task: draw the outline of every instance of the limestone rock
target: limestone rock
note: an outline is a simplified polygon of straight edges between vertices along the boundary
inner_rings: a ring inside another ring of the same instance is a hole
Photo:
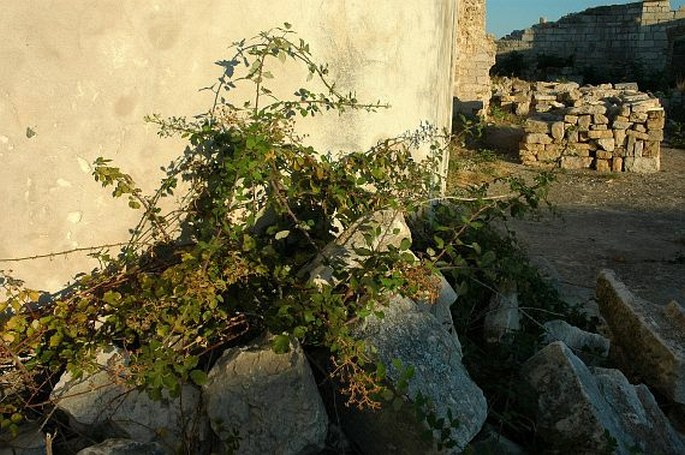
[[[442,274],[438,272],[437,277],[440,281],[440,287],[439,294],[435,302],[416,302],[425,310],[432,314],[446,331],[456,336],[456,332],[454,328],[452,314],[450,308],[458,299],[458,295]]]
[[[16,437],[12,437],[8,432],[4,431],[0,432],[0,455],[42,455],[46,453],[45,437],[37,425],[22,425],[19,429],[18,433]]]
[[[644,173],[654,173],[659,172],[660,168],[660,159],[657,157],[626,157],[624,160],[624,167],[627,172]]]
[[[290,352],[278,355],[272,350],[268,337],[264,337],[248,348],[227,349],[210,371],[203,392],[211,428],[221,441],[229,441],[237,435],[240,439],[237,454],[301,454],[318,453],[324,446],[327,432],[328,420],[324,406],[317,389],[310,367],[298,342],[292,339]]]
[[[476,439],[469,446],[470,452],[468,449],[465,453],[471,453],[479,455],[523,455],[526,453],[523,448],[496,431],[494,428],[486,424],[486,425]]]
[[[618,280],[613,271],[601,270],[598,280],[596,292],[601,311],[612,332],[612,343],[619,346],[626,361],[632,370],[639,374],[643,381],[678,403],[685,404],[685,327],[680,320],[669,315],[665,308],[650,303],[632,294],[624,284]]]
[[[608,452],[622,454],[634,453],[635,449],[648,453],[681,454],[684,449],[683,442],[655,403],[645,386],[632,386],[619,370],[597,369],[595,376],[577,356],[562,342],[554,342],[543,349],[525,363],[522,370],[525,378],[538,393],[537,429],[548,448],[564,453],[594,454]]]
[[[658,406],[654,396],[644,384],[634,385],[630,384],[626,378],[619,370],[614,369],[594,368],[594,374],[604,397],[617,415],[621,417],[621,421],[626,433],[632,436],[642,453],[677,454],[685,454],[685,443],[682,438],[674,429],[669,421]]]
[[[499,342],[507,335],[520,330],[520,318],[517,289],[514,282],[503,284],[493,296],[489,305],[489,309],[484,321],[484,327],[485,337],[487,341],[492,343]]]
[[[399,248],[404,239],[412,240],[411,232],[405,221],[403,214],[396,210],[386,210],[374,213],[358,222],[345,231],[336,239],[324,248],[323,254],[309,265],[304,272],[309,274],[310,278],[315,282],[323,281],[329,283],[335,282],[334,271],[332,266],[324,263],[324,257],[333,258],[347,267],[357,267],[361,266],[362,257],[354,251],[361,248],[369,249],[373,251],[387,251],[389,245]],[[381,234],[373,238],[370,245],[364,235],[369,229],[379,229]]]
[[[561,341],[578,355],[582,359],[587,363],[594,363],[599,360],[605,359],[608,357],[610,346],[610,341],[601,335],[584,331],[561,320],[553,320],[545,323],[544,326],[545,331],[544,338],[545,343],[551,343],[557,341]]]
[[[451,430],[450,434],[456,445],[452,453],[459,453],[480,430],[487,415],[487,404],[482,392],[470,378],[461,361],[462,353],[458,338],[444,329],[434,316],[411,300],[397,297],[388,306],[383,308],[384,316],[381,320],[374,316],[367,317],[354,332],[356,336],[375,348],[380,360],[389,366],[397,358],[406,366],[413,366],[415,374],[409,382],[408,397],[413,400],[420,393],[430,401],[433,411],[438,418],[446,416],[449,410],[459,423],[458,427]],[[394,410],[391,406],[386,406],[377,412],[358,412],[347,409],[343,416],[343,423],[347,434],[366,454],[394,453],[399,454],[413,454],[434,453],[436,447],[419,437],[424,428],[413,419],[411,409]],[[391,366],[388,370],[388,378],[395,383],[401,373]]]
[[[80,450],[76,455],[166,455],[167,453],[158,443],[143,443],[127,439],[108,439],[99,444]]]
[[[152,401],[146,393],[134,389],[130,389],[115,380],[116,370],[126,370],[126,358],[121,350],[113,348],[108,352],[99,353],[96,360],[101,370],[93,374],[85,374],[81,379],[74,379],[69,373],[65,373],[53,390],[51,398],[58,408],[69,416],[71,426],[78,431],[96,438],[103,437],[123,437],[144,443],[158,441],[173,451],[182,446],[184,435],[194,426],[196,434],[203,426],[200,418],[201,396],[199,390],[189,385],[183,386],[180,398],[165,398],[159,401]]]

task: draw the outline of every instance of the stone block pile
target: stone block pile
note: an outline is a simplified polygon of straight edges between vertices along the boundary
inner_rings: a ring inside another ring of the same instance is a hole
[[[577,83],[538,83],[530,84],[531,91],[525,102],[521,93],[512,94],[515,112],[526,111],[528,101],[530,114],[524,125],[524,135],[520,147],[520,158],[525,165],[574,169],[590,168],[602,172],[630,172],[647,173],[660,171],[660,147],[664,137],[665,113],[658,98],[638,91],[636,83],[579,87]]]

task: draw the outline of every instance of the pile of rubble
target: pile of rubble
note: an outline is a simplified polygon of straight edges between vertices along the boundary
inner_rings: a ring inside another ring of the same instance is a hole
[[[581,87],[575,82],[565,83],[528,82],[507,80],[496,90],[495,99],[501,107],[521,116],[528,117],[524,125],[524,134],[519,151],[522,162],[527,165],[547,167],[555,166],[570,169],[590,168],[602,172],[656,172],[660,170],[660,148],[664,135],[665,113],[658,98],[638,91],[637,84],[628,83]]]

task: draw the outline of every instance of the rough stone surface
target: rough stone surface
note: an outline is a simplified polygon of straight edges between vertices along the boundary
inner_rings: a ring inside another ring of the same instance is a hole
[[[356,249],[363,248],[381,252],[386,251],[390,245],[399,248],[404,239],[412,240],[411,232],[405,221],[404,215],[400,212],[395,210],[384,210],[373,214],[357,223],[344,232],[336,239],[324,248],[323,255],[306,268],[305,272],[308,272],[313,282],[325,282],[331,284],[336,281],[333,267],[324,263],[323,257],[333,258],[345,267],[358,267],[362,266],[363,257],[356,253]],[[380,229],[380,234],[372,240],[370,245],[364,235],[364,228]]]
[[[210,371],[203,392],[207,413],[212,429],[221,441],[231,440],[237,430],[240,442],[237,454],[303,454],[318,453],[324,446],[327,433],[328,419],[308,363],[299,344],[293,339],[289,353],[277,354],[272,350],[269,339],[265,336],[251,347],[227,349]]]
[[[490,69],[495,61],[495,47],[494,38],[486,34],[485,20],[486,12],[486,0],[463,0],[457,3],[456,49],[454,56],[454,88],[453,92],[455,100],[454,106],[455,112],[461,112],[467,114],[487,115],[491,95],[490,78]]]
[[[466,453],[471,453],[481,455],[523,455],[527,452],[520,446],[507,438],[488,425],[486,425],[483,430],[469,447],[471,451],[467,450]]]
[[[485,317],[484,324],[485,337],[487,341],[492,343],[499,342],[509,334],[520,330],[520,317],[518,300],[518,296],[515,284],[512,282],[503,284],[493,296],[489,306],[489,310]]]
[[[598,369],[595,376],[584,364],[563,342],[554,342],[546,347],[525,363],[522,369],[524,376],[538,394],[537,428],[540,436],[551,450],[561,453],[576,453],[591,454],[608,452],[622,454],[634,453],[635,449],[648,453],[681,454],[683,449],[683,442],[655,403],[645,386],[632,386],[619,370]]]
[[[591,68],[595,74],[600,74],[609,79],[619,80],[621,76],[657,75],[668,68],[667,64],[679,58],[673,50],[673,42],[682,35],[681,27],[685,14],[685,9],[671,10],[669,0],[648,0],[619,5],[597,7],[569,14],[554,22],[542,22],[524,30],[517,30],[497,42],[497,62],[502,65],[515,54],[527,78],[532,80],[541,78],[535,76],[560,77],[580,79],[587,68]],[[563,68],[550,68],[538,67],[536,57],[541,54],[565,63]],[[617,85],[623,90],[637,92],[637,83],[622,83]],[[625,97],[636,102],[644,99],[635,93]]]
[[[409,384],[408,395],[412,400],[419,393],[430,400],[438,417],[446,417],[448,409],[459,422],[459,426],[451,431],[451,436],[458,445],[451,453],[459,453],[480,430],[487,415],[487,404],[482,392],[470,378],[461,361],[462,357],[461,346],[457,337],[444,330],[433,316],[409,299],[397,297],[383,310],[384,316],[381,320],[373,316],[366,318],[356,330],[356,335],[375,348],[381,361],[388,365],[397,358],[406,366],[414,366],[415,373]],[[377,412],[355,412],[347,409],[344,418],[345,432],[367,454],[395,453],[400,454],[433,453],[436,449],[419,437],[424,428],[411,418],[411,409],[393,410],[390,405]],[[388,371],[389,380],[397,381],[400,373],[393,366]]]
[[[156,443],[143,443],[128,439],[107,439],[101,443],[93,446],[88,447],[79,451],[76,455],[167,455],[168,453],[163,447]]]
[[[644,384],[632,385],[620,371],[615,369],[595,368],[593,372],[604,397],[617,415],[621,417],[621,422],[627,433],[632,436],[643,453],[674,454],[685,454],[685,443],[682,437],[673,427],[659,407],[653,395]]]
[[[68,372],[63,375],[51,394],[51,398],[58,408],[69,416],[71,426],[78,431],[93,437],[122,437],[145,443],[157,441],[174,451],[181,446],[185,432],[190,430],[201,434],[204,425],[199,413],[201,398],[200,391],[189,385],[183,387],[181,397],[173,399],[167,397],[159,401],[152,401],[146,393],[130,389],[114,381],[113,376],[118,369],[125,369],[126,362],[122,352],[114,348],[107,352],[101,352],[97,357],[97,363],[103,368],[94,374],[87,374],[76,381]]]
[[[610,345],[610,340],[598,334],[587,332],[569,324],[561,319],[545,322],[544,327],[545,332],[544,339],[546,343],[551,343],[557,341],[561,341],[578,355],[584,362],[592,364],[607,358],[609,353]]]
[[[44,455],[46,451],[45,436],[40,430],[38,426],[30,425],[24,425],[19,428],[17,436],[13,438],[5,431],[0,432],[0,455]]]
[[[663,138],[665,115],[658,99],[646,93],[626,94],[634,92],[609,84],[579,87],[564,83],[529,82],[517,83],[510,79],[502,78],[496,83],[494,101],[504,110],[515,111],[518,104],[532,100],[531,111],[523,126],[523,136],[519,145],[519,157],[524,164],[539,166],[558,166],[571,169],[592,168],[600,172],[618,171],[646,173],[657,172],[660,168],[660,145]],[[641,100],[636,102],[630,101],[636,96]],[[580,160],[575,157],[589,158]]]
[[[626,366],[646,383],[678,403],[685,404],[685,327],[680,320],[669,315],[666,309],[637,297],[609,270],[601,270],[598,280],[596,292],[601,311],[611,330],[612,336],[612,346],[619,346]]]

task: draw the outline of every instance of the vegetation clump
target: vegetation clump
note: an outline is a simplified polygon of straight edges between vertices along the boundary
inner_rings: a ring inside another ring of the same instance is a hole
[[[342,94],[328,79],[328,68],[313,61],[307,44],[286,25],[234,44],[235,56],[219,63],[224,73],[212,88],[216,101],[207,113],[191,118],[150,116],[148,120],[159,126],[161,136],[181,135],[190,144],[181,155],[164,168],[165,174],[156,192],[146,196],[130,176],[103,157],[95,160],[93,177],[142,215],[128,242],[114,258],[104,251],[95,253],[102,267],[77,277],[70,287],[53,296],[26,289],[22,282],[3,272],[0,281],[7,297],[1,304],[0,359],[24,385],[16,390],[3,390],[0,419],[3,431],[15,431],[23,421],[43,419],[53,405],[46,397],[64,370],[78,378],[93,368],[93,358],[99,350],[114,345],[127,352],[130,367],[118,378],[156,398],[179,395],[183,383],[202,385],[220,351],[268,331],[274,335],[273,349],[286,351],[293,336],[307,348],[326,349],[332,360],[331,375],[344,384],[351,405],[376,408],[386,395],[385,366],[377,362],[368,346],[353,336],[352,324],[371,314],[380,316],[395,294],[427,300],[436,297],[430,277],[439,269],[468,296],[473,283],[496,283],[504,272],[514,280],[523,279],[515,258],[507,253],[512,240],[496,240],[489,224],[538,206],[549,179],[543,175],[530,186],[515,178],[509,181],[512,192],[508,197],[488,198],[486,186],[456,189],[448,195],[439,195],[442,181],[437,171],[447,140],[430,126],[422,126],[415,132],[382,141],[368,151],[352,151],[336,157],[314,150],[296,133],[295,120],[331,111],[340,114],[350,110],[376,111],[385,107],[382,103],[361,104],[352,93]],[[369,221],[379,210],[403,213],[411,219],[418,241],[380,249],[373,246],[381,231]],[[291,61],[303,65],[308,79],[314,78],[324,89],[321,93],[298,87],[291,99],[278,99],[270,85],[272,64]],[[367,248],[357,248],[357,265],[343,263],[327,253],[326,246],[351,228],[365,237]],[[306,270],[316,260],[333,269],[335,282],[312,281]],[[242,104],[234,104],[229,94],[239,86],[252,84],[254,97]],[[168,212],[161,208],[162,199],[176,197],[178,204]],[[431,151],[425,161],[414,160],[413,153],[420,147]],[[460,323],[460,335],[471,333],[469,323]]]

